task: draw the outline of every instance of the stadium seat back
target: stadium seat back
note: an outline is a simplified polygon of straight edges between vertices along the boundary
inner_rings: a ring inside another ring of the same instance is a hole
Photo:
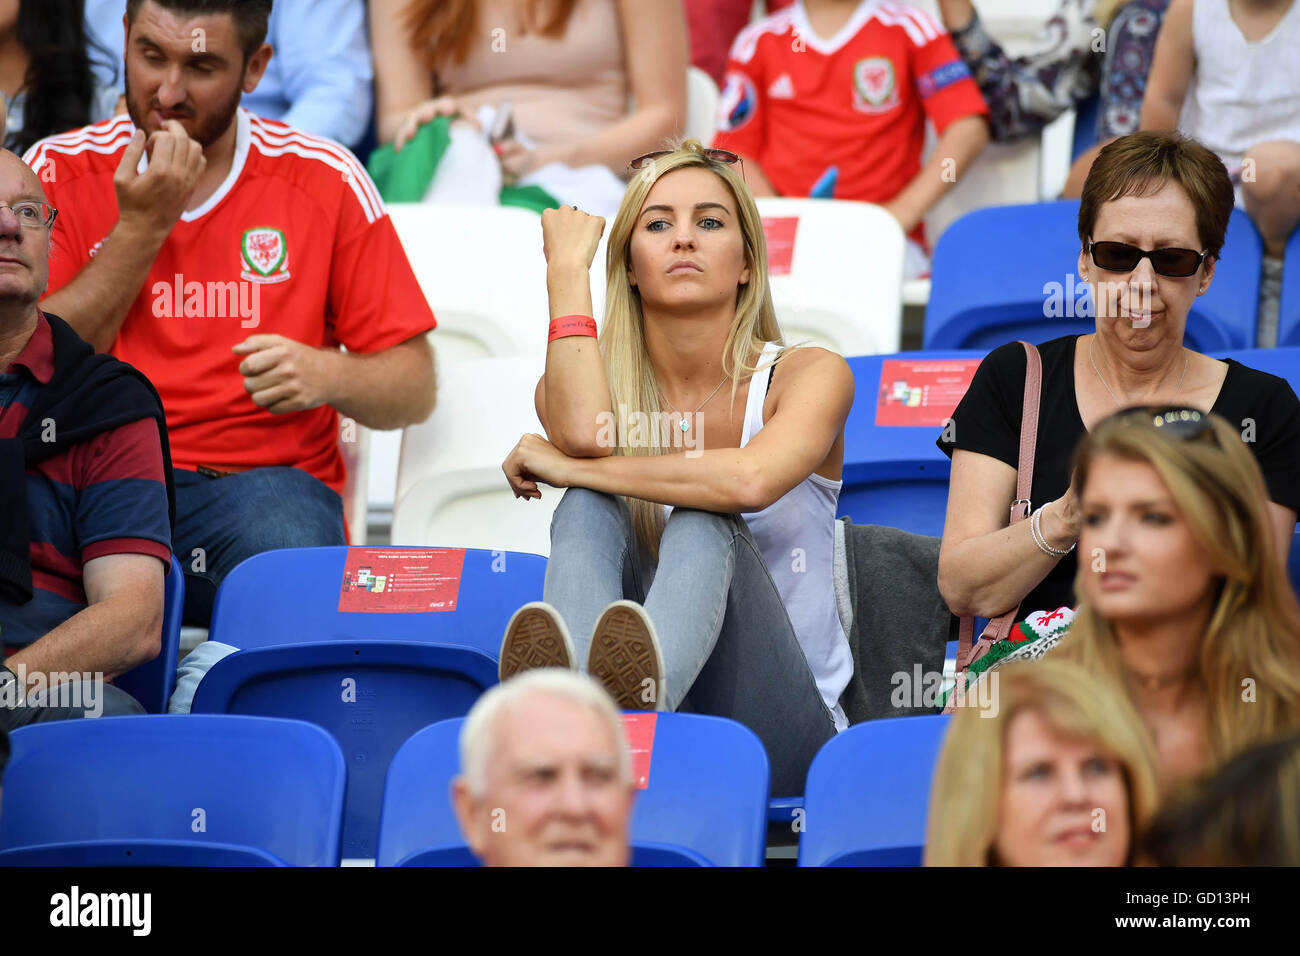
[[[371,442],[371,431],[353,420],[341,418],[339,426],[339,446],[346,471],[346,477],[343,492],[344,517],[348,543],[354,545],[366,544],[368,512],[369,459]]]
[[[932,774],[950,717],[944,714],[880,719],[855,725],[824,744],[809,769],[805,796],[806,830],[800,835],[799,866],[904,866],[920,866],[925,839]]]
[[[243,864],[257,857],[263,864],[331,866],[338,864],[346,769],[340,748],[324,731],[305,722],[194,714],[133,716],[31,724],[11,733],[12,757],[6,770],[0,828],[0,864],[122,865],[166,862],[211,865]]]
[[[631,829],[634,866],[709,865],[756,866],[763,864],[769,770],[765,751],[753,733],[733,721],[698,715],[661,713],[656,715],[648,786],[637,793]],[[458,739],[463,720],[453,720],[424,729],[410,739],[392,761],[384,798],[377,865],[459,865],[465,861],[466,849],[451,806],[450,783],[459,770]]]
[[[242,649],[216,663],[199,684],[193,711],[294,717],[310,721],[328,730],[342,746],[350,767],[343,854],[350,858],[373,857],[384,775],[393,754],[409,736],[430,723],[465,714],[485,688],[496,682],[496,661],[504,629],[515,609],[542,596],[545,560],[535,555],[470,550],[387,548],[290,549],[263,553],[240,564],[225,579],[215,601],[210,638]],[[444,580],[434,598],[444,606],[437,610],[397,610],[426,600],[402,597],[416,592],[393,588],[393,577],[435,574]],[[384,571],[388,592],[360,587],[361,569],[369,569],[371,578]],[[368,601],[376,610],[341,610],[346,599],[349,609]]]
[[[536,555],[466,549],[459,565],[457,549],[356,548],[328,547],[277,550],[253,556],[232,570],[223,583],[215,599],[209,639],[245,649],[334,641],[410,641],[467,647],[496,658],[508,619],[520,605],[541,599],[546,560]],[[340,610],[346,574],[355,581],[358,568],[382,560],[398,559],[407,554],[417,561],[447,560],[447,591],[440,596],[456,603],[435,610],[371,611]]]
[[[984,354],[977,351],[903,353],[849,358],[855,382],[855,400],[846,424],[843,479],[838,514],[849,516],[855,524],[882,525],[933,536],[942,535],[946,509],[950,461],[935,444],[965,385],[958,390],[950,383],[967,381]],[[925,424],[893,424],[898,419]]]
[[[1289,238],[1285,254],[1279,313],[1279,324],[1277,344],[1281,346],[1300,346],[1300,229],[1296,229]]]
[[[718,105],[720,93],[712,78],[708,73],[696,66],[689,66],[687,70],[687,114],[685,127],[686,137],[697,139],[705,147],[711,144],[716,130]]]
[[[465,358],[545,352],[545,330],[549,316],[540,220],[537,214],[517,207],[467,205],[391,203],[386,207],[439,327],[429,334],[438,356],[440,371]]]
[[[544,355],[466,361],[448,369],[442,378],[438,406],[429,421],[404,429],[391,540],[399,544],[505,549],[544,555],[549,553],[551,517],[563,490],[541,485],[541,500],[515,499],[501,465],[524,433],[545,434],[535,412],[534,391],[544,371]]]
[[[338,641],[244,650],[219,660],[204,677],[194,698],[193,711],[305,719],[329,732],[345,753],[349,767],[343,829],[343,855],[347,858],[374,858],[384,778],[393,755],[410,736],[429,724],[466,714],[480,695],[497,681],[496,659],[471,648],[414,642]]]
[[[153,659],[115,678],[114,684],[134,697],[148,713],[158,714],[165,713],[174,687],[179,650],[185,590],[184,573],[176,557],[172,554],[170,569],[165,579],[164,604],[160,653]]]
[[[796,220],[792,249],[789,253],[788,274],[779,274],[782,270],[769,223],[768,257],[771,289],[775,310],[787,343],[809,342],[848,356],[898,350],[901,345],[901,284],[903,272],[904,236],[894,217],[880,206],[843,200],[764,198],[756,202],[764,220]]]

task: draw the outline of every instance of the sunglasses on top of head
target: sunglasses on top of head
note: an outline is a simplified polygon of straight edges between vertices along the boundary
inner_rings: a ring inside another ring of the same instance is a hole
[[[1147,250],[1126,243],[1114,241],[1094,241],[1089,239],[1086,247],[1096,267],[1110,272],[1127,273],[1135,269],[1142,259],[1149,258],[1154,271],[1161,276],[1182,278],[1194,275],[1209,253],[1183,248],[1166,248]]]
[[[729,165],[739,164],[742,180],[744,179],[744,171],[743,162],[738,154],[727,150],[715,148],[703,148],[698,151],[708,160]],[[668,149],[651,151],[628,162],[628,172],[631,174],[653,165],[655,161],[665,156],[671,155],[678,150]]]
[[[1208,433],[1217,440],[1208,414],[1194,408],[1183,406],[1137,406],[1115,413],[1115,417],[1126,422],[1141,424],[1148,424],[1168,435],[1183,440],[1191,440]]]

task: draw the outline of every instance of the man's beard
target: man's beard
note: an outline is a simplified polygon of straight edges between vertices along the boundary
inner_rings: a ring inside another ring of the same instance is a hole
[[[202,118],[202,122],[197,122],[198,118],[194,116],[195,127],[191,130],[187,130],[190,136],[206,149],[220,139],[230,126],[240,105],[242,91],[237,85],[228,100],[218,109]],[[149,132],[142,121],[151,109],[142,109],[132,96],[130,79],[128,70],[125,82],[125,94],[129,115],[135,127]]]

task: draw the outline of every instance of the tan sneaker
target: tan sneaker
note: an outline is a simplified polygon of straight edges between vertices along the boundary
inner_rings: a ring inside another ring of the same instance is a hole
[[[601,682],[621,708],[627,710],[659,710],[664,699],[664,662],[653,625],[642,605],[626,600],[619,600],[608,606],[595,626],[587,660],[587,673]]]
[[[498,673],[502,682],[524,670],[551,667],[575,669],[576,652],[563,619],[553,606],[537,600],[524,605],[515,612],[508,624],[500,651]]]

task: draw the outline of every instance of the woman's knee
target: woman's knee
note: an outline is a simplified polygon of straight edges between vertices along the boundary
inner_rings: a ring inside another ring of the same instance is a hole
[[[1252,205],[1265,206],[1290,201],[1294,203],[1300,180],[1300,144],[1288,142],[1264,142],[1252,146],[1246,153],[1243,161],[1242,180],[1243,194]]]
[[[562,497],[553,514],[551,526],[552,534],[559,528],[571,526],[583,519],[599,519],[616,520],[626,523],[630,514],[627,504],[619,497],[585,488],[572,487],[565,490]]]

